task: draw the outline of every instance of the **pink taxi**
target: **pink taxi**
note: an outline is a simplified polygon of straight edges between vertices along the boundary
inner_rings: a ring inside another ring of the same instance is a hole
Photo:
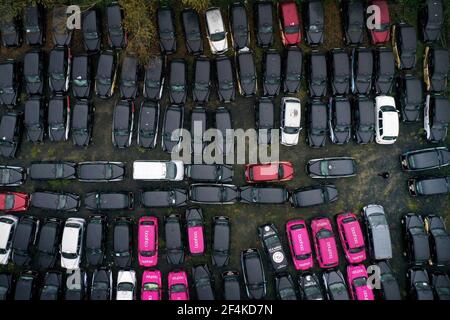
[[[169,300],[189,300],[189,293],[188,280],[186,272],[182,270],[178,271],[173,271],[168,274],[168,282]]]
[[[162,294],[162,283],[161,272],[158,270],[147,270],[143,272],[142,279],[141,300],[161,300]]]
[[[335,236],[332,227],[330,219],[322,217],[313,219],[311,223],[311,228],[313,235],[314,246],[316,253],[316,257],[321,268],[332,268],[337,266],[339,262],[339,258],[337,248]]]
[[[313,267],[312,249],[309,236],[307,229],[306,224],[304,220],[293,220],[286,223],[286,231],[293,261],[296,270],[307,270]]]
[[[188,240],[189,246],[189,250],[190,254],[195,255],[203,255],[205,251],[204,234],[204,228],[202,210],[199,208],[190,208],[186,210],[186,219]]]
[[[366,269],[364,265],[360,264],[361,265],[351,265],[347,266],[347,279],[350,293],[353,300],[374,300],[374,295],[372,290],[367,284],[368,275]]]
[[[339,234],[342,246],[344,250],[345,256],[349,263],[356,264],[360,263],[366,259],[366,256],[364,239],[360,224],[355,214],[351,213],[344,213],[337,216],[337,222]]]
[[[156,217],[152,216],[144,216],[139,219],[138,228],[138,257],[140,266],[149,267],[156,266],[158,261],[158,221]]]

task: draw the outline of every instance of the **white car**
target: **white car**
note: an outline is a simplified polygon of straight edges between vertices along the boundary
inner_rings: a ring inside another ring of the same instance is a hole
[[[117,280],[116,293],[116,300],[135,300],[136,284],[136,275],[135,271],[128,271],[122,270],[118,272]]]
[[[206,22],[207,36],[209,43],[212,54],[222,54],[228,51],[228,46],[227,33],[220,9],[215,7],[207,10],[205,14]]]
[[[288,146],[293,146],[298,144],[300,129],[301,131],[301,104],[299,99],[290,97],[284,97],[281,101],[281,128],[281,144]]]
[[[0,265],[4,265],[8,264],[11,252],[12,240],[13,240],[17,224],[19,219],[12,215],[4,215],[0,217]]]
[[[377,96],[375,100],[376,104],[375,113],[375,119],[376,117],[375,125],[376,137],[375,139],[378,144],[382,144],[386,145],[395,143],[398,137],[399,133],[399,115],[396,107],[394,98],[389,96]]]
[[[143,160],[138,160],[133,162],[133,180],[150,180],[163,181],[161,180],[170,181],[179,181],[183,180],[184,176],[184,163],[179,160],[171,160],[173,161],[165,160],[161,161]]]
[[[85,219],[81,218],[68,218],[65,223],[62,237],[61,250],[61,267],[65,268],[69,270],[74,270],[79,268],[83,246],[83,238],[85,227]]]

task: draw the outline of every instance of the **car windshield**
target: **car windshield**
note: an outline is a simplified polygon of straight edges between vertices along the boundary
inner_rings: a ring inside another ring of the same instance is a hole
[[[122,80],[121,84],[126,87],[134,87],[136,84],[137,83],[133,80],[124,80],[126,79]]]
[[[143,290],[146,291],[159,291],[159,287],[157,283],[149,282],[151,283],[145,283],[143,287]]]
[[[9,210],[13,208],[14,206],[14,195],[8,194],[5,198],[5,202],[4,206],[6,210]]]
[[[212,41],[220,41],[224,39],[225,39],[226,35],[226,33],[224,32],[219,32],[217,33],[211,34],[211,36],[210,37]]]
[[[298,260],[305,260],[310,258],[311,256],[311,254],[310,253],[306,254],[297,255],[294,257]]]
[[[117,287],[117,290],[120,291],[133,291],[134,289],[134,288],[133,284],[128,282],[123,282],[125,283],[119,283]]]
[[[287,289],[283,289],[279,291],[280,298],[283,300],[283,299],[295,296],[295,291],[291,288],[285,288]]]
[[[353,285],[356,287],[362,287],[367,286],[367,279],[364,277],[359,277],[353,280]]]
[[[259,33],[272,33],[273,29],[274,28],[270,25],[263,25],[265,26],[261,26],[259,31],[261,32]]]
[[[390,24],[388,23],[383,23],[385,24],[380,24],[380,28],[376,28],[376,24],[375,27],[375,29],[373,30],[380,32],[388,31],[390,27]]]
[[[192,32],[187,32],[187,39],[193,41],[202,39],[201,38],[201,34],[199,32],[195,31],[190,31]]]
[[[342,283],[335,283],[330,285],[329,286],[329,290],[335,295],[340,295],[346,292],[346,288],[344,284]]]
[[[232,89],[234,85],[233,83],[234,82],[230,80],[227,80],[223,81],[220,85],[220,89],[224,90],[228,90]]]
[[[75,253],[62,252],[62,256],[67,259],[75,259],[77,258],[77,254]]]
[[[65,75],[62,73],[51,73],[51,77],[55,80],[63,80],[65,79]]]
[[[177,169],[176,165],[172,162],[168,162],[166,165],[166,177],[169,179],[175,179],[177,173]]]
[[[315,296],[321,296],[322,294],[320,290],[317,286],[313,285],[312,286],[308,286],[304,288],[305,295],[310,297]]]
[[[375,227],[382,226],[386,226],[387,224],[387,223],[386,219],[384,215],[380,213],[381,214],[374,214],[370,215],[369,220],[372,226]]]
[[[185,86],[181,84],[174,84],[176,85],[171,85],[171,90],[175,92],[184,92],[185,88]]]
[[[26,32],[29,33],[36,33],[40,32],[40,29],[38,25],[34,25],[30,26],[26,26]]]
[[[15,91],[13,87],[2,87],[4,88],[0,88],[0,94],[11,94],[15,93]]]
[[[241,76],[241,82],[244,84],[250,84],[254,82],[256,78],[253,74],[246,74]]]
[[[414,284],[416,289],[419,291],[426,291],[430,290],[430,285],[426,282],[417,282]]]
[[[26,77],[26,81],[29,83],[40,83],[41,81],[39,75],[27,75]]]
[[[266,83],[271,85],[275,85],[280,83],[280,78],[274,75],[270,75],[266,77],[265,82]]]
[[[174,37],[174,32],[173,32],[169,30],[161,30],[160,33],[160,38],[164,40],[172,40]]]
[[[174,293],[182,292],[186,292],[186,286],[183,284],[175,284],[177,285],[172,285],[171,287],[171,291]]]
[[[266,244],[267,247],[270,248],[277,246],[280,244],[280,240],[279,240],[278,236],[275,235],[271,237],[264,240]]]
[[[78,79],[74,79],[73,82],[74,85],[80,87],[87,87],[88,85],[88,80],[86,79],[76,78]]]
[[[104,282],[94,282],[93,287],[94,290],[107,290],[109,287],[108,283]]]
[[[111,35],[116,36],[121,36],[123,33],[121,25],[112,25],[114,26],[110,26],[109,31]]]
[[[194,86],[194,89],[198,91],[207,91],[209,90],[209,86],[207,82],[196,82]]]
[[[100,84],[107,85],[111,85],[111,79],[106,77],[100,76],[98,79],[98,81]]]
[[[155,255],[155,251],[142,251],[141,250],[140,255],[146,257],[150,257]]]
[[[293,26],[289,26],[285,27],[285,33],[290,34],[295,34],[299,32],[299,26],[297,25]]]
[[[333,237],[333,236],[332,232],[326,229],[323,229],[317,233],[317,238],[320,239],[324,239]]]
[[[85,31],[84,36],[87,40],[94,40],[98,38],[98,34],[95,32],[86,32]]]
[[[292,81],[301,80],[301,75],[298,73],[293,72],[289,72],[288,74],[287,72],[286,79]]]
[[[284,130],[285,133],[290,134],[295,134],[299,132],[299,128],[297,127],[285,127]]]

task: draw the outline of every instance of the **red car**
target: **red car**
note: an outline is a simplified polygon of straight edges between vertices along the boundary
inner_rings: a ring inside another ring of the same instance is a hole
[[[268,182],[272,182],[287,181],[293,179],[294,174],[294,170],[293,165],[289,162],[272,162],[274,163],[260,164],[247,164],[245,170],[245,174],[246,182],[251,183]]]
[[[281,36],[284,46],[288,46],[297,45],[301,42],[301,37],[300,20],[298,11],[297,6],[295,2],[280,2],[280,26]]]
[[[10,212],[14,212],[25,211],[28,209],[30,200],[29,194],[20,192],[4,192],[0,194],[0,211]]]
[[[378,44],[382,44],[390,40],[390,20],[389,9],[388,4],[386,0],[373,0],[371,4],[379,7],[380,9],[381,19],[380,24],[380,28],[377,28],[370,30],[371,40],[372,38],[372,44],[376,45]]]

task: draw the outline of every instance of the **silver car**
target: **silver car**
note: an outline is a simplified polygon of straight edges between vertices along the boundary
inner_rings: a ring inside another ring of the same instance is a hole
[[[388,223],[386,219],[386,215],[382,206],[374,204],[370,204],[363,208],[363,212],[364,220],[369,240],[369,250],[370,254],[374,260],[386,260],[392,258],[392,246],[389,227]]]
[[[208,9],[205,14],[206,22],[207,36],[209,43],[212,54],[222,54],[228,51],[228,44],[227,33],[220,9],[216,7]]]

